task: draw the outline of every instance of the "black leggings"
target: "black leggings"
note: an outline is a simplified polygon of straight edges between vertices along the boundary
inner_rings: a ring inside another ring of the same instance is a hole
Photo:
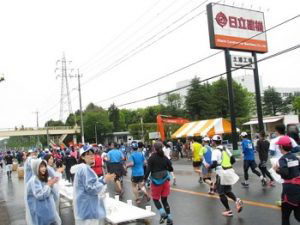
[[[287,203],[283,202],[281,206],[282,218],[282,225],[290,225],[290,223],[289,219],[292,212],[293,211],[294,211],[294,215],[296,220],[299,222],[300,222],[300,206],[294,206]]]
[[[167,200],[167,197],[161,197],[161,201],[165,210],[166,213],[169,214],[170,214],[170,207]],[[162,206],[159,200],[157,200],[153,199],[155,205],[158,210],[159,210],[163,207]]]
[[[220,199],[222,203],[226,209],[226,210],[230,210],[230,209],[227,197],[228,197],[234,201],[235,203],[237,199],[233,192],[227,192],[227,193],[219,195]]]
[[[244,177],[246,181],[247,181],[249,177],[248,172],[249,168],[251,168],[252,172],[258,176],[260,177],[261,175],[259,171],[257,170],[256,169],[257,166],[254,160],[244,160]]]
[[[260,164],[259,167],[259,168],[261,171],[264,178],[267,176],[271,181],[275,181],[274,180],[269,171],[268,171],[266,166]]]

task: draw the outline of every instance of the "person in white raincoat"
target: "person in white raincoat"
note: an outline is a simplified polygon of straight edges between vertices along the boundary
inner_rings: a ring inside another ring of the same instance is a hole
[[[32,162],[32,167],[33,175],[30,179],[27,184],[26,191],[26,196],[25,206],[30,215],[27,218],[27,225],[61,225],[61,221],[59,216],[56,210],[54,199],[58,194],[52,186],[59,180],[56,178],[52,178],[48,180],[48,176],[47,165],[46,161],[39,159],[37,159]]]
[[[104,225],[106,214],[103,199],[99,195],[105,186],[108,181],[114,180],[116,174],[107,174],[103,177],[98,178],[97,174],[90,168],[94,163],[94,151],[92,146],[83,146],[80,150],[80,156],[84,163],[76,165],[71,168],[71,172],[75,172],[74,183],[74,194],[73,203],[75,222],[76,225]]]
[[[28,153],[30,155],[28,155],[24,165],[24,176],[25,184],[29,181],[33,174],[32,169],[32,160],[35,159],[36,159],[36,152],[32,150],[29,150]]]

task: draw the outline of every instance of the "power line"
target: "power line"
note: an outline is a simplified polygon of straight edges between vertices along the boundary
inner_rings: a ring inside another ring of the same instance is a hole
[[[126,44],[126,41],[131,39],[131,36],[137,36],[137,33],[144,29],[146,27],[151,23],[157,18],[161,15],[162,15],[164,11],[168,10],[177,0],[176,0],[172,2],[168,5],[156,15],[154,19],[151,18],[151,19],[141,26],[136,29],[133,33],[134,34],[130,36],[124,41]],[[109,52],[108,55],[116,56],[118,57],[124,51],[126,55],[126,51],[125,50],[129,49],[130,51],[129,47],[133,44],[135,45],[139,40],[139,39],[143,39],[145,35],[141,37],[143,38],[138,38],[136,39],[125,47],[120,53],[112,54],[114,55],[110,54],[115,51],[114,50],[118,50],[119,48],[119,46],[123,46],[124,44],[121,42],[112,49],[113,50]],[[193,1],[189,1],[188,4],[181,5],[181,7],[170,15],[167,19],[165,19],[157,25],[161,25],[164,22],[170,18],[174,15],[185,6],[191,3]],[[102,56],[99,60],[103,58],[107,59],[107,54]],[[153,27],[151,30],[146,33],[148,35],[153,30]],[[112,62],[109,66],[110,66],[116,62]],[[156,27],[154,27],[155,30]],[[88,69],[87,71],[89,71]]]
[[[129,105],[143,101],[149,100],[153,98],[156,98],[162,95],[170,94],[170,93],[178,91],[186,88],[192,86],[192,84],[191,84],[178,88],[162,93],[152,96],[137,100],[127,103],[116,106],[119,108],[124,106]],[[257,63],[282,55],[297,49],[300,48],[300,44],[298,44],[296,45],[291,47],[275,53],[269,56],[263,58],[257,61]],[[224,73],[218,74],[200,81],[197,83],[201,83],[209,81],[209,80],[217,78],[227,74],[227,72],[222,72]],[[244,68],[245,67],[255,63],[256,62],[253,62],[238,68],[231,69],[231,72],[233,72]]]
[[[176,27],[172,30],[163,35],[149,44],[145,46],[144,45],[146,44],[157,37],[158,35],[167,30],[175,24],[186,17],[188,15],[193,12],[207,2],[209,0],[206,0],[179,18],[174,21],[170,24],[152,36],[124,55],[108,66],[104,68],[101,72],[93,76],[82,84],[84,85],[98,77],[102,75],[103,75],[134,56],[152,45],[181,27],[194,19],[205,12],[207,11],[205,10],[204,10],[199,13],[195,16]]]
[[[200,59],[187,65],[173,71],[155,79],[147,82],[129,90],[116,95],[99,101],[95,103],[97,104],[110,100],[111,100],[129,93],[146,86],[177,73],[186,69],[197,64],[215,56],[223,52],[222,50],[217,52]],[[235,44],[230,47],[232,47],[236,46],[251,39],[252,39],[257,36],[270,31],[291,21],[299,17],[300,15],[297,15],[280,23],[262,32],[258,33],[255,35],[247,39]]]

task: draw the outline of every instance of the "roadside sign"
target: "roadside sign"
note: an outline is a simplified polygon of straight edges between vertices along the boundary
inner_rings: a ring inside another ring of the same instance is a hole
[[[255,69],[254,58],[255,57],[249,56],[233,55],[231,55],[231,67],[234,68],[238,68],[243,67],[243,69]]]

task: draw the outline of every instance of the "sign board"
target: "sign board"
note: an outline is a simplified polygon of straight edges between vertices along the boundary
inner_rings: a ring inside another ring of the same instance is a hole
[[[160,137],[160,133],[158,132],[149,132],[149,139],[151,140],[155,139],[159,139]]]
[[[254,58],[255,57],[248,56],[232,55],[231,56],[231,67],[236,68],[240,68],[242,67],[244,69],[255,69]]]
[[[248,51],[261,53],[265,53],[268,51],[266,34],[265,31],[266,30],[263,12],[234,7],[215,3],[211,3],[207,5],[207,9],[208,23],[210,39],[210,47],[213,49],[222,49],[224,48],[233,50]]]

